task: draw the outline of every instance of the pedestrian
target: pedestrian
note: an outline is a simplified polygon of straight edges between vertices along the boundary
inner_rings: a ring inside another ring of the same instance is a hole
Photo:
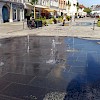
[[[31,23],[31,27],[33,28],[34,27],[35,29],[36,25],[35,24],[35,20],[32,16]]]
[[[63,25],[62,26],[66,25],[65,24],[66,16],[64,14],[63,21]]]

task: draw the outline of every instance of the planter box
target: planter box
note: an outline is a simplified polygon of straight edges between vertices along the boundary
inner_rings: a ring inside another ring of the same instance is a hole
[[[42,21],[35,21],[36,27],[37,28],[42,27]]]
[[[30,20],[30,16],[26,16],[26,19],[29,20]]]

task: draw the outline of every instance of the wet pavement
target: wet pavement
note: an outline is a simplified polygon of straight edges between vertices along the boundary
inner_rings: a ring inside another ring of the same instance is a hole
[[[75,26],[90,26],[94,24],[90,22],[89,22],[77,22],[76,21]]]
[[[59,37],[57,36],[53,37],[47,36],[49,37],[42,37],[29,35],[27,36],[1,39],[0,42],[0,100],[100,100],[100,60],[99,62],[100,56],[100,43],[99,45],[100,40],[89,40],[79,38],[71,37]]]

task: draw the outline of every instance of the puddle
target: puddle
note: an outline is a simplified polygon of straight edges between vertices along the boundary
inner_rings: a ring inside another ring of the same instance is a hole
[[[76,21],[75,26],[89,26],[93,24],[94,23],[88,22],[77,22]]]

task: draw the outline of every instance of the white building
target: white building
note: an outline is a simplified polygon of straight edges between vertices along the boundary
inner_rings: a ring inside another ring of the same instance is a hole
[[[90,12],[96,16],[100,17],[100,5],[92,5],[91,8],[92,12]]]
[[[79,5],[78,14],[79,16],[84,17],[88,14],[85,12],[84,13],[84,8],[86,8],[82,5]]]
[[[53,10],[58,10],[59,6],[59,4],[58,0],[50,0],[50,8],[55,9]]]
[[[70,0],[71,4],[70,11],[70,15],[74,15],[74,17],[76,12],[77,14],[77,0]]]
[[[5,22],[3,23],[7,22],[20,21],[22,21],[24,18],[24,11],[23,0],[0,0],[0,23],[1,23]]]
[[[78,0],[66,0],[66,9],[67,15],[71,15],[70,16],[74,15],[74,17],[77,12],[77,4]]]

